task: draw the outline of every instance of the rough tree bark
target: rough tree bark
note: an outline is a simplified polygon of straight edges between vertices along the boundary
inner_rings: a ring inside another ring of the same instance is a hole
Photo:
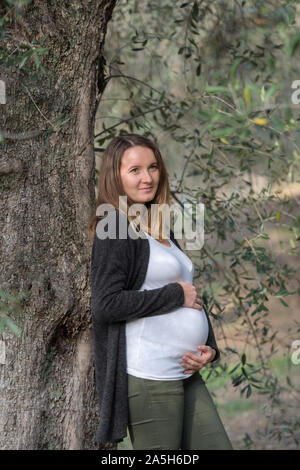
[[[0,104],[0,132],[4,138],[0,144],[0,184],[1,274],[0,289],[7,292],[25,293],[21,313],[11,316],[23,332],[19,338],[5,328],[2,338],[6,345],[6,363],[0,365],[0,449],[96,449],[93,439],[98,422],[98,403],[95,391],[91,343],[89,271],[91,246],[89,241],[88,222],[95,204],[94,118],[101,94],[105,87],[103,46],[107,25],[117,0],[86,0],[60,1],[34,0],[23,9],[21,17],[8,26],[8,38],[2,41],[1,48],[13,56],[15,50],[22,52],[21,46],[35,43],[49,50],[40,60],[47,72],[46,76],[36,69],[34,59],[30,57],[24,67],[1,65],[0,78],[6,85],[6,104]]]

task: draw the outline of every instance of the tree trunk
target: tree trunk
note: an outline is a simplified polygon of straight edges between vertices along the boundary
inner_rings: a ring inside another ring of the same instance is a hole
[[[48,48],[48,53],[39,58],[47,73],[43,75],[40,69],[36,70],[34,56],[29,56],[24,66],[1,64],[0,78],[6,85],[6,104],[1,104],[0,133],[4,138],[0,144],[1,232],[1,290],[9,293],[26,294],[20,312],[14,310],[10,316],[23,332],[18,338],[6,328],[2,335],[6,348],[5,364],[0,364],[0,449],[95,449],[94,438],[99,419],[98,409],[99,405],[95,390],[91,337],[89,276],[91,245],[89,241],[88,222],[95,205],[94,119],[100,97],[105,85],[102,51],[108,21],[111,17],[116,0],[79,0],[54,2],[35,0],[23,8],[22,15],[8,23],[7,36],[1,43],[11,58],[26,51],[19,46],[25,45]]]

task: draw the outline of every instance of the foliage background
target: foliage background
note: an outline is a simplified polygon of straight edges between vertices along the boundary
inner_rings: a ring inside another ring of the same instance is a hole
[[[184,202],[201,202],[205,204],[205,244],[200,252],[187,252],[195,264],[195,282],[212,315],[217,338],[223,354],[220,362],[202,371],[235,447],[257,449],[297,448],[299,444],[299,365],[292,362],[293,342],[299,338],[299,235],[300,225],[299,144],[299,104],[292,103],[293,83],[299,76],[300,7],[298,2],[256,1],[172,1],[157,2],[128,0],[119,2],[108,30],[105,49],[107,84],[96,121],[95,146],[99,165],[102,150],[111,137],[120,133],[135,132],[148,135],[158,142],[167,165],[174,202],[182,206]],[[131,448],[129,439],[121,448]]]

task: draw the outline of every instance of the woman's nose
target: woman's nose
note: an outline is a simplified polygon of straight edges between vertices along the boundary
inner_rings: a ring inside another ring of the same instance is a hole
[[[151,174],[147,171],[145,171],[144,173],[143,171],[142,177],[142,181],[147,182],[152,182],[152,178]]]

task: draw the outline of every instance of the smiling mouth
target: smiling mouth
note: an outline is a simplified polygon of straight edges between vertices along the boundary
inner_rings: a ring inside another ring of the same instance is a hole
[[[141,188],[141,190],[149,190],[147,191],[154,189],[151,187],[147,188]]]

